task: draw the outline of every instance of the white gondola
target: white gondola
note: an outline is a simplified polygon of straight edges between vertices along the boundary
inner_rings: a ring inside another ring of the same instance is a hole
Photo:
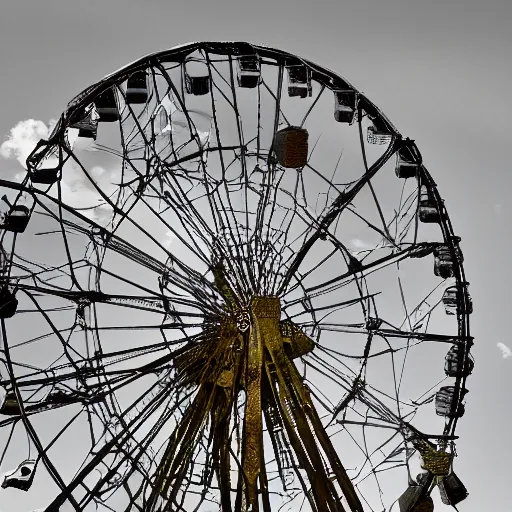
[[[367,129],[367,142],[371,144],[375,144],[379,145],[388,144],[391,140],[392,134],[386,125],[379,117],[372,118],[372,123]]]
[[[255,88],[259,83],[261,79],[261,72],[259,58],[255,55],[248,55],[244,56],[239,56],[238,61],[237,78],[238,86],[244,88]]]
[[[26,460],[19,465],[16,469],[4,476],[1,488],[14,488],[25,491],[29,490],[33,481],[35,473],[36,461],[32,460]]]

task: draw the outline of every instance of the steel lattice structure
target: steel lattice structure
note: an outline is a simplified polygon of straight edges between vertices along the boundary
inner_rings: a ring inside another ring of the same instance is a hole
[[[70,102],[47,141],[42,139],[27,160],[27,174],[21,181],[0,181],[6,195],[2,231],[0,315],[3,341],[0,370],[0,471],[4,472],[2,499],[12,510],[159,511],[432,511],[439,486],[443,503],[454,506],[468,494],[453,470],[457,421],[464,411],[465,382],[473,367],[469,318],[472,309],[459,246],[443,201],[414,141],[405,138],[366,96],[337,74],[289,53],[246,43],[205,43],[188,44],[140,59],[90,87]]]

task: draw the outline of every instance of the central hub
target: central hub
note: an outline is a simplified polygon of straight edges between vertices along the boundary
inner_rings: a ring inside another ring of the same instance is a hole
[[[263,318],[269,319],[280,320],[281,311],[280,306],[280,302],[278,297],[270,296],[257,296],[252,298],[251,303],[251,312],[254,317],[258,319]]]

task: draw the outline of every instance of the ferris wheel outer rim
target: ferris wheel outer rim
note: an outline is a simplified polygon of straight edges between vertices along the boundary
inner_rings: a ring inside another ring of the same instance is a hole
[[[329,77],[334,84],[339,84],[356,92],[361,106],[369,113],[379,117],[392,132],[393,139],[397,144],[393,151],[397,150],[400,144],[409,143],[417,154],[421,163],[421,153],[413,140],[401,138],[403,137],[381,110],[344,78],[330,70],[292,53],[261,44],[255,44],[244,41],[194,41],[177,45],[169,49],[151,53],[139,58],[111,73],[85,89],[71,100],[60,117],[52,133],[47,141],[41,140],[27,158],[27,168],[34,166],[34,157],[41,145],[47,147],[39,153],[37,161],[43,159],[54,143],[62,143],[71,115],[82,106],[90,104],[95,96],[115,83],[123,81],[136,70],[145,69],[156,62],[183,62],[190,53],[199,50],[225,55],[242,55],[244,50],[251,49],[261,56],[272,58],[282,65],[287,58],[298,59],[322,76]],[[461,289],[465,302],[469,301],[463,265],[455,256],[454,233],[446,208],[435,183],[422,162],[419,168],[419,177],[433,195],[439,208],[444,212],[440,224],[445,242],[450,248],[454,263],[456,286]],[[471,339],[469,332],[469,314],[458,312],[458,337],[464,340]],[[459,398],[457,405],[462,402],[461,392],[467,377],[457,377],[455,387]],[[458,418],[451,418],[445,429],[445,434],[453,434]],[[461,353],[469,355],[469,348]]]
[[[226,45],[248,45],[257,50],[261,50],[262,54],[268,52],[275,54],[281,59],[291,56],[299,59],[312,68],[326,72],[322,74],[332,78],[342,80],[360,96],[386,123],[393,131],[393,135],[397,140],[401,140],[401,136],[391,123],[378,108],[367,98],[342,78],[334,73],[311,62],[289,53],[263,46],[240,42],[195,42],[182,44],[167,50],[148,55],[133,62],[108,75],[79,94],[69,103],[48,141],[42,144],[50,145],[54,141],[60,140],[67,126],[70,116],[80,105],[89,103],[94,96],[114,83],[124,78],[137,69],[149,66],[155,60],[179,54],[187,54],[198,49],[204,49],[209,50],[229,47]],[[420,179],[425,181],[433,194],[439,207],[444,212],[440,224],[445,242],[450,248],[454,263],[456,286],[461,290],[465,301],[469,300],[463,264],[456,256],[456,251],[458,246],[450,220],[442,199],[432,178],[422,163],[419,172]],[[469,314],[464,307],[464,313],[457,312],[458,328],[458,338],[464,340],[465,349],[461,353],[469,358],[469,349],[472,344],[469,327]],[[40,192],[32,187],[13,183],[6,180],[0,180],[0,185],[20,190],[27,190],[31,193]],[[460,400],[455,401],[457,408],[462,401],[461,390],[463,389],[467,376],[456,376],[455,388]],[[446,423],[445,434],[454,433],[458,418],[452,418]],[[37,151],[40,145],[27,157],[27,162]]]

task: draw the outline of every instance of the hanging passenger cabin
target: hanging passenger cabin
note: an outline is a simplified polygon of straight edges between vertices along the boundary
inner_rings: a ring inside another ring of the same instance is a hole
[[[184,65],[185,87],[187,93],[197,96],[207,95],[210,91],[210,76],[208,68],[205,62],[202,62],[195,59],[187,59]]]
[[[145,104],[148,99],[148,91],[147,76],[146,71],[138,71],[129,76],[127,81],[126,96],[126,103],[130,105],[139,104]]]
[[[465,362],[462,356],[464,349],[463,345],[455,344],[450,349],[445,357],[445,374],[450,377],[466,377],[471,374],[474,368],[474,361],[470,353],[468,353]]]
[[[61,166],[60,164],[53,168],[47,168],[35,169],[30,172],[30,178],[32,183],[41,184],[53,184],[60,180],[61,174],[60,176]]]
[[[381,329],[380,328],[384,321],[380,318],[368,317],[368,318],[365,323],[365,326],[366,330],[371,330],[369,331]]]
[[[453,456],[453,454],[439,448],[422,438],[417,438],[411,440],[414,447],[418,452],[421,458],[421,467],[433,476],[445,476],[449,474]],[[420,478],[419,482],[423,484],[429,481],[425,478],[429,476],[425,473],[421,473],[418,477]]]
[[[439,277],[446,279],[455,276],[454,261],[452,255],[452,251],[448,245],[441,245],[436,247],[434,251],[435,260],[434,263],[434,274]],[[463,261],[462,253],[458,247],[455,247],[455,252],[457,256],[458,261],[461,262]]]
[[[32,485],[35,473],[36,461],[32,460],[26,460],[19,465],[16,469],[5,476],[1,486],[3,488],[15,488],[24,491],[28,491]]]
[[[285,67],[286,67],[288,75],[288,95],[291,97],[296,97],[305,98],[312,95],[311,75],[309,69],[304,64],[296,63],[286,63]]]
[[[58,160],[57,165],[50,167],[30,168],[29,175],[32,183],[39,184],[43,184],[50,185],[55,183],[61,179],[61,174],[63,165],[62,154],[62,149],[58,147],[58,156],[56,156]],[[45,159],[40,163],[43,165],[51,159],[55,158],[55,155],[51,155]]]
[[[72,121],[70,125],[70,128],[78,129],[78,137],[83,138],[87,138],[91,139],[96,140],[97,134],[97,121],[93,119],[93,115],[92,117],[93,110],[91,106],[86,113],[86,109],[81,109],[74,114]]]
[[[78,137],[85,138],[89,138],[95,140],[96,140],[97,134],[97,124],[95,124],[89,126],[85,128],[80,128],[78,133]]]
[[[95,106],[98,117],[98,122],[115,122],[120,120],[120,115],[117,103],[116,96],[114,89],[110,87],[98,95],[94,101]]]
[[[447,505],[456,505],[465,499],[466,499],[469,493],[462,482],[453,471],[449,474],[438,481],[438,485],[442,502]]]
[[[19,403],[17,397],[15,393],[11,391],[7,392],[2,388],[0,386],[0,391],[4,391],[4,398],[0,400],[0,414],[12,416],[15,415],[20,415],[21,411]]]
[[[460,313],[473,314],[473,304],[472,299],[468,292],[467,297],[467,308],[466,312],[462,303],[459,308],[459,298],[457,290],[457,286],[452,286],[447,288],[446,288],[443,294],[442,301],[447,315],[456,315],[460,309]],[[470,284],[466,283],[466,287]]]
[[[76,400],[71,392],[67,392],[61,389],[55,389],[50,392],[46,398],[45,402],[48,404],[67,404],[75,402]]]
[[[376,117],[372,119],[372,123],[367,129],[367,142],[371,144],[381,145],[389,143],[392,137],[392,134],[382,119]]]
[[[30,211],[28,207],[23,205],[14,205],[4,216],[3,222],[0,228],[16,233],[23,233],[27,226],[30,219]]]
[[[400,512],[433,512],[434,508],[433,499],[429,496],[422,496],[425,490],[423,485],[416,485],[409,485],[405,492],[399,497],[398,502]]]
[[[247,55],[245,56],[239,56],[238,61],[237,78],[238,86],[244,88],[255,88],[260,82],[261,74],[259,58],[255,55]]]
[[[403,179],[412,178],[417,176],[420,164],[417,158],[414,154],[412,149],[408,146],[404,146],[396,152],[397,158],[396,157],[395,172],[396,176]]]
[[[13,292],[9,290],[7,286],[0,289],[0,318],[4,319],[11,318],[17,312],[18,301],[15,296]]]
[[[278,162],[282,167],[289,168],[302,168],[307,164],[308,156],[308,131],[299,127],[290,126],[276,132],[273,141],[273,151]]]
[[[354,119],[356,108],[356,92],[352,90],[340,90],[334,92],[334,98],[335,104],[334,113],[334,117],[337,122],[351,124]]]
[[[420,222],[427,223],[439,223],[441,219],[437,204],[434,198],[426,185],[422,185],[420,188],[420,193],[418,210]]]
[[[63,163],[63,149],[60,143],[56,143],[45,140],[40,140],[34,149],[26,159],[26,165],[29,176],[33,184],[52,184],[60,180]]]
[[[437,415],[452,418],[459,418],[463,416],[465,412],[465,408],[464,404],[460,403],[455,411],[452,411],[452,405],[454,401],[455,390],[455,386],[444,386],[439,389],[435,396],[435,409]],[[466,389],[461,389],[461,396],[464,396],[468,392]]]
[[[457,286],[453,286],[446,288],[443,294],[442,299],[443,304],[445,309],[445,313],[448,315],[456,315],[458,311],[458,293]]]

